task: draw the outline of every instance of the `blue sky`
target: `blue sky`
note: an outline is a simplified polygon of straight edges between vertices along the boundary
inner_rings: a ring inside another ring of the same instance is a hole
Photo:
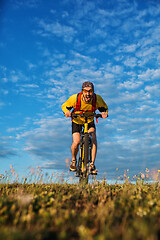
[[[96,93],[101,95],[109,107],[109,118],[105,120],[100,119],[97,125],[98,149],[96,164],[99,171],[99,177],[107,172],[107,178],[111,178],[116,174],[122,174],[127,168],[132,176],[148,169],[158,169],[160,164],[160,102],[159,98],[160,92],[160,2],[155,0],[93,0],[63,0],[59,1],[43,0],[8,0],[0,2],[0,155],[1,173],[13,166],[18,174],[24,174],[33,167],[39,166],[50,173],[54,171],[67,172],[65,158],[71,158],[70,147],[72,141],[71,130],[71,121],[63,116],[61,105],[71,95],[80,92],[83,81],[89,80],[94,83]],[[119,169],[117,173],[115,168]]]

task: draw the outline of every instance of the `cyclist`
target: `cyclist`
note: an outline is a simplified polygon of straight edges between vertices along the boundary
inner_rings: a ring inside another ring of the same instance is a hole
[[[94,111],[98,109],[101,113],[103,119],[107,118],[108,114],[108,107],[106,103],[104,101],[101,96],[94,93],[94,87],[93,83],[87,81],[83,83],[81,93],[72,95],[62,106],[62,109],[66,117],[71,117],[71,110],[75,111],[73,112],[78,113],[87,111],[87,114],[93,114]],[[77,159],[77,154],[79,150],[80,138],[80,132],[82,129],[83,124],[85,119],[79,116],[78,117],[73,119],[72,122],[72,130],[73,142],[71,146],[72,158],[71,164],[70,167],[70,171],[76,171]],[[95,163],[97,148],[96,129],[93,116],[92,115],[89,119],[88,132],[91,134],[92,138],[92,161],[90,164],[90,173],[93,174],[97,174],[97,170],[94,163]]]

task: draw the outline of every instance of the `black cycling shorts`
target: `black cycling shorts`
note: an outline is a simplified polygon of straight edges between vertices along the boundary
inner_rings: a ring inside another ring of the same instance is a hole
[[[73,121],[72,124],[72,134],[76,132],[79,132],[80,133],[82,129],[83,125],[74,123]],[[92,126],[95,130],[96,129],[94,121],[93,121],[88,124],[88,128],[89,130]]]

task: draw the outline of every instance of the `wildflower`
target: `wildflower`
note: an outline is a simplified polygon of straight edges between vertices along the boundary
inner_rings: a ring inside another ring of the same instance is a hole
[[[142,180],[143,179],[145,179],[145,174],[143,172],[141,175]]]
[[[34,168],[31,168],[30,173],[34,175],[35,173],[35,172]]]
[[[66,158],[65,161],[67,169],[69,166],[70,159]]]

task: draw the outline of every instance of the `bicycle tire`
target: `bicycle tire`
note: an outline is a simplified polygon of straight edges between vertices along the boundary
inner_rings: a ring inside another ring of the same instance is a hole
[[[77,174],[79,178],[79,183],[82,175],[82,168],[83,154],[83,143],[81,138],[79,153],[79,156],[77,168]]]
[[[86,157],[87,153],[86,155],[87,151],[86,153],[85,149],[86,144],[84,143],[88,141],[85,138],[85,136],[83,136],[82,139],[80,146],[80,150],[79,161],[78,165],[79,179],[79,183],[83,185],[88,184],[88,170],[87,170],[88,168],[86,166],[86,160],[85,162],[87,155]]]
[[[85,172],[87,169],[87,165],[89,161],[89,135],[87,134],[85,134],[84,139],[84,168]]]
[[[89,136],[89,162],[91,162],[92,158],[92,139],[90,134]]]
[[[89,136],[90,135],[86,134],[84,136],[84,156],[83,163],[84,161],[83,166],[83,181],[86,185],[88,183],[89,173]]]
[[[84,183],[84,176],[83,172],[84,160],[84,143],[82,138],[82,140],[80,149],[79,164],[79,183],[82,184]]]

